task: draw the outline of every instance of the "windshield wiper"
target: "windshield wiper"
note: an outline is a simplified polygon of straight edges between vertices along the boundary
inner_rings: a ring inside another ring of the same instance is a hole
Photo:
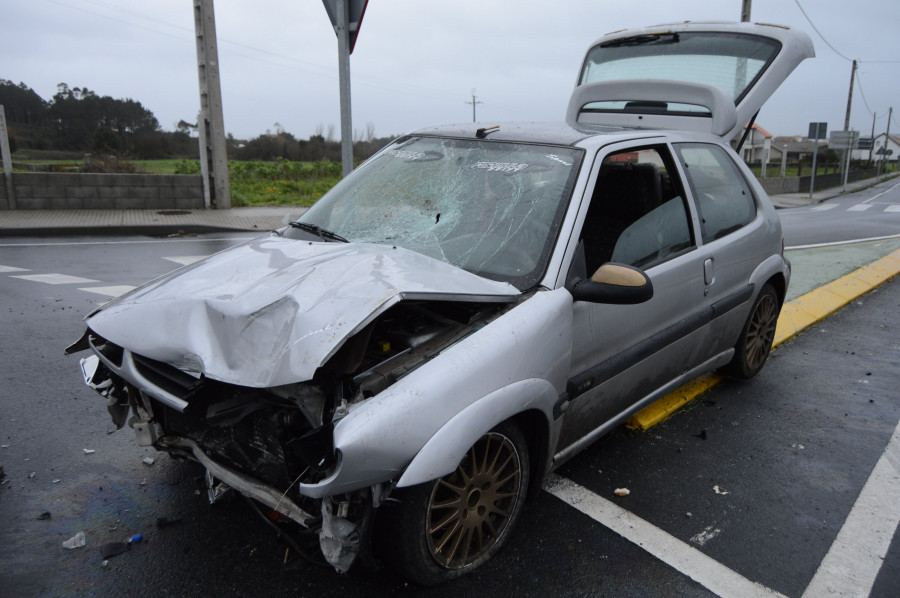
[[[629,46],[637,46],[651,44],[657,42],[664,44],[672,44],[680,42],[680,38],[678,33],[660,33],[658,34],[648,34],[640,35],[613,40],[599,44],[603,48]]]
[[[350,242],[343,237],[333,232],[313,224],[295,221],[290,223],[291,227],[300,229],[304,231],[312,233],[324,240],[329,240],[347,243]]]

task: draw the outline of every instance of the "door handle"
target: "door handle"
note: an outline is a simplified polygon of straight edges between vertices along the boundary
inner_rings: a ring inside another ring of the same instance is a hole
[[[704,261],[703,267],[704,269],[704,279],[706,285],[711,285],[714,281],[714,276],[713,259],[709,258]]]

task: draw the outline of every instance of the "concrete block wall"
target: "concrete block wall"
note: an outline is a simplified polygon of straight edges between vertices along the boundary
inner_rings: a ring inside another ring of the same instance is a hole
[[[204,203],[201,175],[107,174],[81,173],[13,173],[13,182],[16,194],[15,201],[16,209],[204,209]],[[10,209],[11,205],[5,187],[0,190],[0,209]]]

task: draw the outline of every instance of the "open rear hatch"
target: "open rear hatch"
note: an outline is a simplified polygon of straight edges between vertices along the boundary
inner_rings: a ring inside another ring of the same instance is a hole
[[[741,23],[680,23],[608,33],[588,50],[568,107],[566,119],[570,124],[594,124],[707,132],[730,139],[754,117],[764,103],[803,60],[815,56],[812,42],[805,33],[776,25]]]

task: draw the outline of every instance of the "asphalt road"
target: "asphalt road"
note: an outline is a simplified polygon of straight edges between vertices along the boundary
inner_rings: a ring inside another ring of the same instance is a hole
[[[876,238],[900,234],[900,180],[890,179],[858,192],[837,197],[821,203],[805,207],[779,210],[785,234],[786,246],[791,247]]]
[[[726,580],[729,595],[802,596],[844,526],[864,545],[876,536],[893,535],[895,526],[854,527],[857,500],[900,420],[900,350],[896,316],[900,295],[897,282],[891,282],[778,349],[760,376],[746,383],[726,382],[648,433],[619,429],[561,468],[561,480],[587,490],[580,502],[563,492],[541,492],[528,506],[509,546],[475,575],[430,591],[430,595],[713,596],[716,580]],[[18,239],[0,243],[0,462],[8,475],[0,494],[0,596],[353,596],[416,595],[421,591],[388,571],[355,571],[343,576],[285,554],[285,545],[241,500],[208,506],[200,467],[137,447],[128,429],[113,433],[101,398],[82,385],[76,357],[64,357],[61,350],[82,333],[81,317],[116,293],[248,237],[244,235],[210,235],[181,239],[120,238]],[[872,596],[893,597],[900,586],[900,538],[894,536],[885,560],[876,568]],[[625,510],[631,530],[620,535],[582,511],[611,504]],[[145,540],[104,566],[97,547],[142,532]],[[839,550],[827,569],[860,565],[860,550],[848,556]],[[65,550],[61,542],[83,530],[89,543],[82,549]],[[632,493],[619,499],[612,491],[623,486]],[[159,517],[178,522],[159,529]]]

